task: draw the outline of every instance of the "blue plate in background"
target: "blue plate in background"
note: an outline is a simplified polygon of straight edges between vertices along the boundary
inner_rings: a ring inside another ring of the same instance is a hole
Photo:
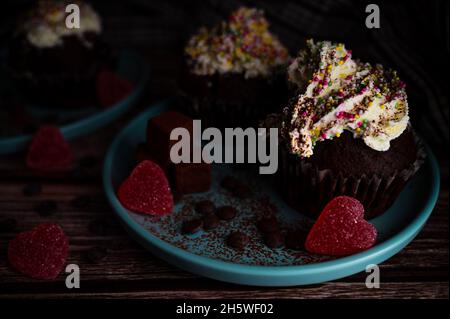
[[[124,50],[119,53],[118,63],[116,72],[123,77],[133,83],[134,89],[130,95],[110,107],[102,109],[98,108],[80,108],[82,111],[66,110],[59,110],[57,116],[69,118],[73,117],[77,118],[60,127],[62,134],[69,140],[88,134],[104,126],[118,118],[126,111],[133,106],[144,90],[149,74],[149,68],[143,58],[135,52]],[[0,136],[0,154],[8,154],[20,151],[26,148],[32,136],[24,134],[13,136]],[[44,117],[49,110],[39,106],[27,106],[28,111],[32,114],[41,113],[37,115]]]
[[[201,232],[192,236],[181,235],[179,229],[183,216],[196,200],[206,198],[211,199],[217,204],[224,204],[230,201],[217,184],[222,175],[236,175],[247,180],[257,194],[265,194],[277,208],[281,218],[288,223],[295,221],[300,223],[308,220],[291,209],[280,199],[278,194],[264,178],[245,171],[224,165],[213,165],[213,184],[210,192],[185,196],[175,207],[172,215],[160,219],[131,212],[122,206],[116,196],[116,190],[135,164],[134,156],[137,145],[145,140],[145,132],[148,119],[170,108],[171,102],[166,101],[154,105],[141,114],[120,132],[110,147],[104,163],[103,180],[106,195],[115,212],[129,233],[146,248],[161,258],[178,267],[199,275],[233,283],[262,286],[289,286],[319,283],[345,277],[365,270],[369,264],[378,264],[393,256],[408,244],[418,234],[430,215],[438,197],[440,180],[438,165],[432,152],[427,148],[427,159],[421,168],[401,194],[393,206],[383,215],[371,220],[379,232],[377,244],[369,250],[350,256],[335,259],[302,252],[290,252],[286,249],[270,250],[266,247],[246,250],[246,252],[237,254],[224,244],[224,235],[234,229],[252,232],[252,226],[247,223],[254,203],[238,201],[231,199],[243,216],[212,233]]]

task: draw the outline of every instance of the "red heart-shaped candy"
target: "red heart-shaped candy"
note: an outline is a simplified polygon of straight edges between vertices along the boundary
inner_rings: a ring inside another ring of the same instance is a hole
[[[68,254],[68,239],[59,225],[53,224],[41,224],[30,231],[19,233],[14,239],[9,242],[8,249],[8,257],[10,265],[18,271],[30,277],[40,279],[52,279],[56,278],[63,268]]]
[[[367,249],[373,246],[376,240],[377,234],[375,227],[364,219],[364,207],[358,200],[347,196],[339,196],[330,201],[323,210],[307,236],[305,247],[309,252],[325,255],[332,255],[339,256],[350,255]]]
[[[132,211],[145,214],[156,215],[163,215],[171,213],[173,208],[173,198],[168,181],[162,169],[156,164],[149,160],[144,160],[135,167],[131,174],[120,186],[118,192],[118,197],[123,206]]]

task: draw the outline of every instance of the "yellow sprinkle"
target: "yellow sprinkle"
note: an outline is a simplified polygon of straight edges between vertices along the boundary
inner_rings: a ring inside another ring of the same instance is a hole
[[[341,65],[345,62],[343,60],[339,60],[338,64],[339,63]]]
[[[359,128],[360,127],[356,128],[356,132],[358,132],[358,133],[362,130]]]
[[[368,104],[370,108],[373,104],[373,103],[372,101],[368,103]]]
[[[380,104],[380,108],[383,109],[385,108],[385,105],[384,104]]]
[[[339,132],[337,132],[335,136],[338,138],[340,137],[341,133]]]
[[[324,86],[321,84],[318,85],[320,89],[321,88]]]
[[[359,119],[360,117],[359,113],[358,115],[357,113],[354,117],[355,119]]]
[[[312,81],[313,80],[308,80],[308,83],[311,83]]]

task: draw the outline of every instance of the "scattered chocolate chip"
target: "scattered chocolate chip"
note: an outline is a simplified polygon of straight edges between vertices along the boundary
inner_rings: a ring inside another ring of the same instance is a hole
[[[1,219],[0,220],[0,233],[5,233],[12,232],[17,226],[17,222],[15,219],[11,218],[3,218]]]
[[[104,260],[107,255],[108,251],[105,247],[102,247],[96,246],[91,248],[85,252],[85,256],[88,262],[94,264],[96,264]]]
[[[241,232],[237,231],[230,234],[227,239],[227,244],[231,247],[238,250],[242,250],[246,247],[250,240],[248,236]]]
[[[231,192],[233,196],[234,196],[241,199],[245,199],[250,197],[251,196],[251,192],[250,188],[246,185],[242,183],[239,182]]]
[[[277,218],[274,216],[269,216],[271,217],[262,218],[262,219],[258,221],[257,226],[258,230],[264,234],[274,232],[279,231],[279,226]]]
[[[182,232],[185,234],[193,234],[197,232],[201,229],[203,225],[203,221],[200,219],[195,219],[193,220],[185,221],[182,226]]]
[[[92,197],[88,195],[79,195],[72,199],[70,203],[71,206],[78,209],[83,209],[87,207],[91,204],[92,200]]]
[[[57,211],[58,207],[57,203],[55,201],[51,200],[46,200],[39,203],[34,207],[34,211],[39,214],[39,215],[44,217],[53,215]]]
[[[114,230],[113,224],[109,219],[105,218],[98,218],[90,222],[88,227],[90,232],[97,235],[109,235],[113,234],[113,228]]]
[[[214,203],[209,200],[203,200],[196,203],[196,211],[200,214],[205,215],[209,215],[213,214],[215,210],[215,206]]]
[[[216,212],[217,216],[221,219],[226,220],[230,220],[234,218],[235,217],[237,212],[235,208],[231,206],[223,206],[219,208],[218,208]]]
[[[37,195],[41,193],[42,189],[42,187],[40,183],[30,183],[26,185],[25,185],[22,191],[23,195],[29,197]]]
[[[83,157],[78,160],[80,166],[86,168],[90,168],[94,167],[98,164],[98,160],[96,156],[92,155],[87,155]]]
[[[268,247],[273,248],[278,248],[283,246],[284,244],[284,237],[282,233],[278,231],[274,231],[276,232],[272,232],[265,234],[264,239],[265,242]]]
[[[229,191],[232,191],[238,183],[238,181],[236,178],[228,176],[226,176],[221,182],[221,187]]]
[[[286,247],[295,250],[303,250],[307,235],[308,234],[304,231],[300,230],[294,230],[296,231],[291,231],[287,233],[286,238]]]
[[[203,226],[204,230],[211,230],[215,228],[220,225],[220,220],[216,215],[212,214],[213,215],[208,215],[203,218]]]

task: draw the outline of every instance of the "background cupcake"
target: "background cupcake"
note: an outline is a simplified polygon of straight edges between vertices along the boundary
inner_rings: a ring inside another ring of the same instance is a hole
[[[317,216],[325,204],[335,196],[344,195],[352,196],[358,199],[365,205],[367,218],[380,214],[390,207],[409,179],[417,170],[423,161],[424,153],[420,142],[414,134],[409,123],[408,106],[404,83],[399,79],[395,71],[385,69],[380,65],[374,66],[351,59],[351,50],[346,50],[344,45],[325,42],[314,43],[311,39],[289,68],[289,79],[298,86],[298,93],[291,100],[278,119],[281,130],[280,165],[280,185],[287,200],[292,206],[303,213]]]
[[[17,82],[21,94],[28,98],[31,102],[48,106],[79,106],[81,102],[95,102],[95,80],[100,69],[111,62],[109,49],[101,38],[102,28],[100,18],[90,5],[79,1],[39,1],[33,9],[29,11],[18,24],[16,31],[11,41],[8,52],[8,66],[13,79]],[[80,28],[67,28],[65,22],[67,14],[64,9],[68,3],[76,3],[80,9]]]
[[[221,127],[254,125],[265,115],[278,109],[285,102],[286,94],[285,76],[283,72],[289,60],[288,52],[274,35],[268,31],[269,25],[261,10],[246,8],[241,8],[231,14],[227,21],[223,22],[211,29],[203,28],[190,39],[185,49],[185,67],[180,86],[187,99],[188,110],[194,115],[199,116],[207,125]]]

